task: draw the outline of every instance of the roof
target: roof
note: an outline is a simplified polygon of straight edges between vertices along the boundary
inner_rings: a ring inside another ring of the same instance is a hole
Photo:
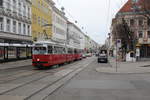
[[[118,13],[128,13],[138,11],[136,12],[146,11],[150,11],[150,7],[149,3],[150,5],[150,0],[128,0],[126,4],[120,9]]]

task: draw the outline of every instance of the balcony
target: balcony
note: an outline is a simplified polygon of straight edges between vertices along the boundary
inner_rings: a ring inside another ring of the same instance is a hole
[[[13,34],[9,32],[0,32],[0,37],[9,39],[22,40],[32,41],[32,37],[27,35]]]
[[[13,15],[12,14],[11,9],[7,8],[3,8],[4,12],[4,16],[5,15],[9,17]]]
[[[0,14],[3,15],[4,13],[4,9],[1,5],[0,7]]]

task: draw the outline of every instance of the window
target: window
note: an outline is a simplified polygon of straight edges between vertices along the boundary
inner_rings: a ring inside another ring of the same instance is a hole
[[[51,54],[53,53],[53,50],[52,46],[48,46],[48,53]]]
[[[18,9],[19,9],[20,16],[21,14],[21,2],[18,3],[19,7]]]
[[[138,20],[138,25],[141,26],[143,25],[143,20],[141,19]]]
[[[13,9],[15,13],[16,11],[16,0],[13,0]]]
[[[26,16],[26,6],[24,4],[23,7],[24,11],[22,12],[24,12],[24,16]]]
[[[61,47],[58,47],[54,46],[53,53],[56,54],[65,54],[65,48]]]
[[[139,38],[143,38],[143,32],[141,31],[139,31]]]
[[[30,8],[28,6],[28,16],[30,19]]]
[[[0,0],[0,6],[3,6],[3,0]]]
[[[4,58],[4,47],[0,47],[0,60],[3,60]]]
[[[3,29],[3,18],[0,18],[0,31],[4,30]]]
[[[38,17],[38,23],[40,26],[40,17]]]
[[[23,24],[23,33],[25,36],[26,32],[26,26],[27,25]]]
[[[12,59],[10,58],[16,58],[16,48],[14,47],[8,47],[8,58]]]
[[[147,20],[147,25],[150,26],[150,19]]]
[[[30,35],[30,25],[28,25],[28,35]]]
[[[130,25],[133,26],[134,24],[134,19],[131,19],[130,21]]]
[[[7,31],[10,32],[10,19],[7,19],[6,28]]]
[[[32,15],[33,23],[34,24],[36,24],[37,20],[37,18],[35,14]]]
[[[21,23],[18,23],[18,31],[20,35],[21,33]]]
[[[140,0],[132,0],[133,3],[136,3]]]
[[[150,38],[150,31],[147,32],[148,38]]]
[[[6,7],[9,11],[11,6],[10,4],[10,0],[8,0],[6,6]]]
[[[13,31],[15,34],[16,30],[16,21],[13,21]]]

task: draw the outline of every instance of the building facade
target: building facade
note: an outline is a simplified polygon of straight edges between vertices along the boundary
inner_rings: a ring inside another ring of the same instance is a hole
[[[136,43],[135,45],[136,50],[138,50],[140,52],[139,55],[141,58],[145,58],[150,57],[150,15],[148,11],[150,10],[150,6],[147,5],[150,5],[145,3],[146,0],[128,0],[126,4],[121,8],[117,14],[115,20],[116,18],[117,22],[121,21],[123,18],[129,27],[130,29],[130,31],[134,34],[132,34],[135,38]],[[115,26],[115,25],[116,24],[112,25]]]
[[[53,19],[52,24],[52,29],[53,33],[52,40],[53,41],[57,43],[64,44],[66,44],[67,32],[67,21],[68,21],[66,17],[65,18],[65,13],[61,10],[60,10],[54,6],[53,7],[53,8],[52,21]]]
[[[67,44],[71,46],[72,47],[76,48],[81,49],[81,35],[82,33],[80,29],[74,24],[70,22],[68,22],[68,26],[67,39]]]
[[[23,52],[25,52],[25,49],[21,51],[16,49],[15,45],[18,46],[26,45],[26,46],[31,44],[32,43],[31,34],[31,0],[0,0],[0,45],[1,43],[0,50],[0,59],[16,58],[17,56],[20,57],[17,54],[18,51],[20,55],[22,51]],[[7,44],[7,48],[6,46]],[[3,52],[4,51],[6,52]]]
[[[50,39],[52,36],[52,5],[54,4],[52,0],[31,0],[32,2],[32,37],[33,41],[44,40]]]

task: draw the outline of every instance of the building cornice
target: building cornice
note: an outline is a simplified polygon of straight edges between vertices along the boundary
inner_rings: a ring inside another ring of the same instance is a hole
[[[54,6],[52,7],[53,9],[53,11],[62,17],[66,20],[68,20],[68,19],[65,15],[64,13]]]
[[[27,3],[32,4],[31,0],[26,0],[26,2],[29,2]]]
[[[120,12],[116,14],[116,17],[119,16],[132,15],[139,15],[150,14],[150,11],[140,11],[138,12]]]

